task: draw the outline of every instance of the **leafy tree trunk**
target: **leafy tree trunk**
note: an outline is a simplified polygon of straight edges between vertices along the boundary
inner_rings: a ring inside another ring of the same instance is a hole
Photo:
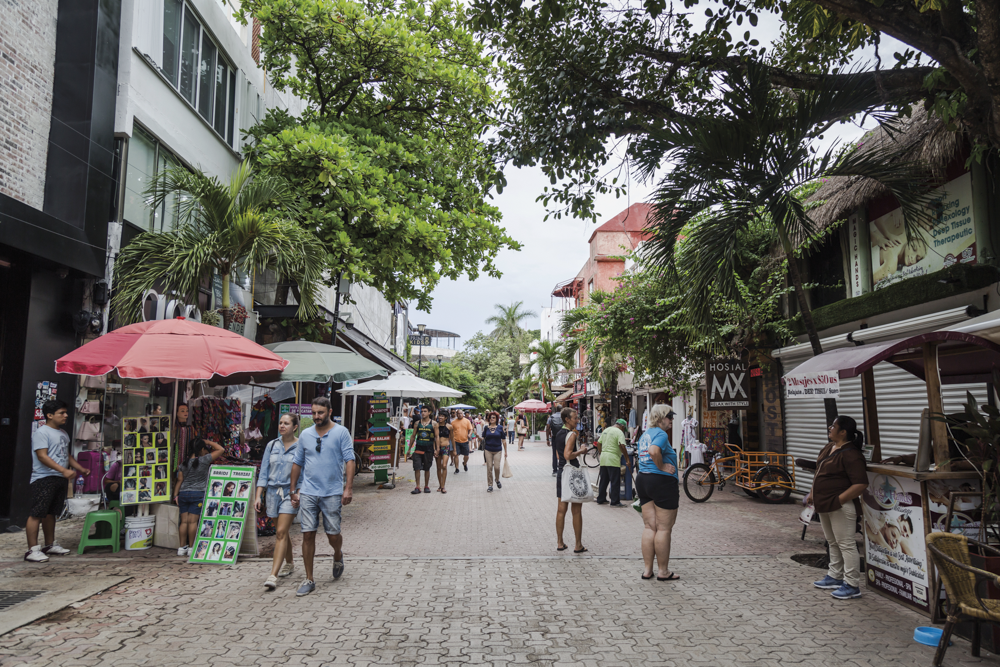
[[[822,354],[823,350],[803,287],[802,277],[796,262],[790,239],[789,239],[785,230],[779,226],[777,230],[788,264],[789,276],[793,286],[798,306],[814,356]],[[838,411],[835,399],[826,398],[824,404],[827,422],[831,424],[838,415]]]
[[[226,274],[223,275],[222,296],[222,308],[223,328],[229,331],[231,319],[230,296],[230,276]]]

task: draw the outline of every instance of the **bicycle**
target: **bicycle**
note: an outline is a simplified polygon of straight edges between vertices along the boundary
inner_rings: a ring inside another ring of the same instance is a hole
[[[722,489],[729,480],[736,479],[733,483],[751,497],[755,497],[769,503],[784,503],[795,488],[793,467],[791,475],[785,468],[786,461],[791,456],[769,452],[745,452],[734,444],[724,445],[730,452],[729,456],[713,456],[710,463],[692,464],[683,475],[683,484],[685,493],[691,501],[698,503],[708,501],[717,485]]]

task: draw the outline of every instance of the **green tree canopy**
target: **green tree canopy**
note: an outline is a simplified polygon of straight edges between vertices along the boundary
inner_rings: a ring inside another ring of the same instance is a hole
[[[523,301],[512,302],[508,307],[502,304],[495,304],[496,315],[491,316],[484,322],[488,325],[494,327],[489,336],[496,337],[505,337],[513,340],[521,338],[527,331],[521,326],[524,321],[537,316],[534,311],[523,309]]]
[[[431,291],[442,278],[500,276],[493,259],[502,248],[521,248],[499,225],[500,211],[488,202],[490,189],[503,180],[490,149],[483,139],[496,95],[489,84],[495,69],[468,28],[464,8],[451,0],[418,1],[414,0],[243,0],[244,22],[252,15],[261,23],[262,64],[276,88],[294,93],[308,104],[300,119],[275,110],[250,132],[255,142],[252,155],[261,169],[287,181],[306,203],[300,223],[321,239],[335,277],[341,269],[355,281],[375,286],[390,300],[414,300],[420,310],[429,310]]]

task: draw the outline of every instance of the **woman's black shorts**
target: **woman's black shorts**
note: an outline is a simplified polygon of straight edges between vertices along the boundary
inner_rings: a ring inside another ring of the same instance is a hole
[[[653,473],[641,473],[637,474],[636,488],[641,506],[651,501],[658,507],[669,510],[677,510],[679,505],[679,490],[678,479],[671,475],[664,475]]]

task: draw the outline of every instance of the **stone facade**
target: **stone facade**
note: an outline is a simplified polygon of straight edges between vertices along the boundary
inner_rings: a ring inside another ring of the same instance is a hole
[[[0,192],[40,210],[43,206],[47,151],[52,107],[58,0],[0,0],[0,120]]]

